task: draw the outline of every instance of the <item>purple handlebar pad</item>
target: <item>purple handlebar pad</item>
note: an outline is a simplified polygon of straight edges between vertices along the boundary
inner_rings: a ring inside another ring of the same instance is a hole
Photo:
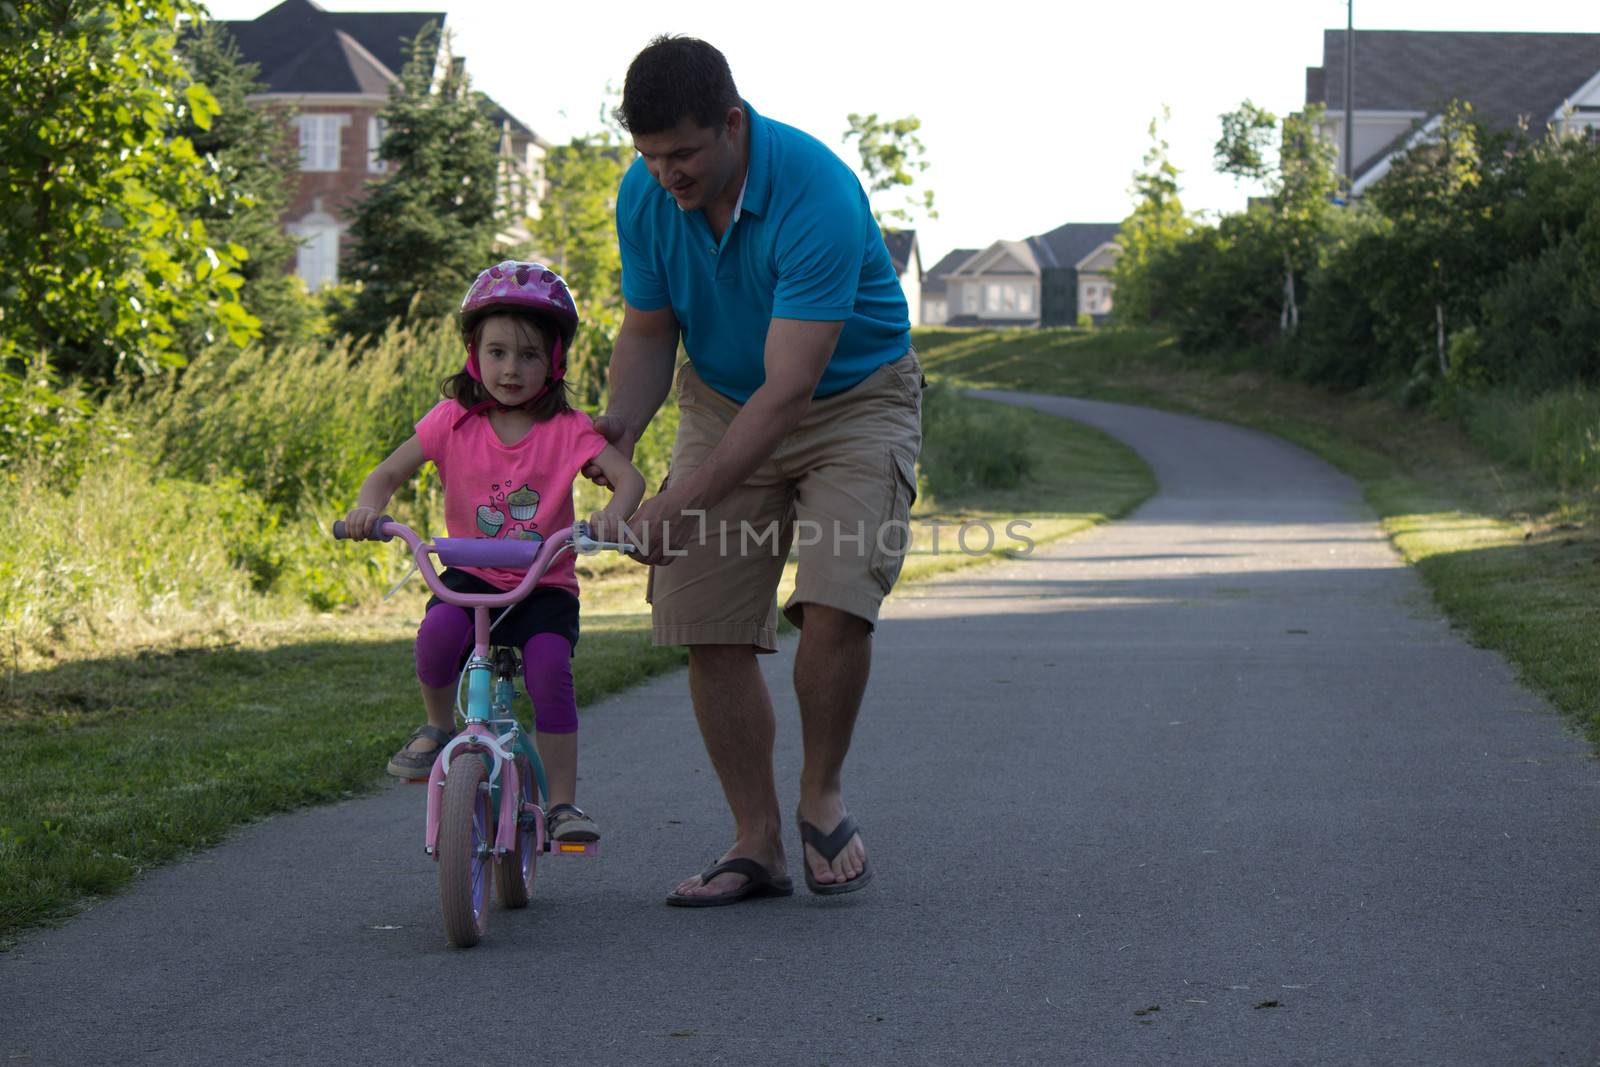
[[[511,569],[526,569],[532,566],[544,543],[519,539],[496,540],[485,538],[436,538],[433,543],[435,556],[447,566],[491,567]]]
[[[384,524],[395,521],[386,514],[381,516],[374,525],[370,539],[388,541],[393,539],[393,534],[384,535],[383,530]],[[348,539],[348,535],[345,521],[341,519],[334,522],[332,526],[332,536],[336,539]]]

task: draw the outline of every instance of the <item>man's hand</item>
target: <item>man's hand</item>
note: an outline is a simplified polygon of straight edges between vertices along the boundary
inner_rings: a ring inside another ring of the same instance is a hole
[[[631,539],[638,547],[632,558],[645,565],[665,566],[678,556],[686,546],[700,536],[703,514],[691,508],[686,508],[686,502],[671,488],[644,502],[628,523]]]
[[[599,415],[592,420],[595,429],[627,459],[631,461],[637,441],[628,435],[621,419],[610,415]],[[606,476],[597,462],[591,460],[581,469],[581,473],[596,484],[615,492],[617,488]]]

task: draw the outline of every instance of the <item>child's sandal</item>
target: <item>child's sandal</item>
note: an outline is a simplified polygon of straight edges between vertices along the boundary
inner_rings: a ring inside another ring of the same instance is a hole
[[[391,759],[386,769],[390,775],[407,780],[427,779],[438,754],[455,735],[454,731],[446,731],[429,724],[424,724],[413,732],[395,755]],[[436,748],[426,751],[412,750],[409,745],[419,737],[426,737],[435,742]]]
[[[600,835],[597,824],[574,804],[555,804],[547,814],[546,828],[548,836],[554,841],[581,842],[598,842]]]

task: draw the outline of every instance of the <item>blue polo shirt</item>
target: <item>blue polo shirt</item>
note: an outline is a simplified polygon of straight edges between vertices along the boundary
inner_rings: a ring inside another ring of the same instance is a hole
[[[845,322],[839,341],[814,395],[820,397],[844,391],[908,351],[910,326],[906,301],[866,195],[854,173],[825,145],[793,127],[762,118],[745,103],[750,133],[749,163],[741,202],[721,241],[715,240],[702,210],[684,212],[651,175],[642,157],[635,160],[622,180],[616,212],[625,300],[640,311],[671,308],[682,330],[685,349],[700,378],[741,405],[763,383],[766,335],[772,318]]]

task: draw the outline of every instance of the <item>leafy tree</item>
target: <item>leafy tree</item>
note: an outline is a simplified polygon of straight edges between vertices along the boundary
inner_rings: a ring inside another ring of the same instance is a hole
[[[1170,109],[1164,106],[1160,116],[1151,120],[1148,131],[1152,143],[1142,160],[1143,169],[1135,172],[1131,191],[1137,199],[1132,213],[1122,223],[1117,237],[1122,252],[1111,275],[1116,286],[1115,315],[1120,321],[1142,323],[1161,317],[1172,295],[1158,288],[1152,266],[1156,258],[1191,234],[1194,225],[1184,211],[1179,194],[1178,169],[1171,161],[1168,144],[1161,131],[1170,120]]]
[[[531,228],[540,254],[566,279],[580,308],[583,326],[569,359],[569,379],[580,401],[589,407],[599,403],[604,388],[604,374],[621,321],[621,263],[615,228],[615,196],[633,155],[618,129],[604,118],[608,111],[602,109],[602,129],[572,139],[568,144],[551,149],[544,164],[549,188]]]
[[[1320,137],[1317,130],[1323,112],[1319,106],[1281,119],[1247,100],[1238,109],[1222,116],[1223,133],[1215,148],[1216,169],[1239,179],[1263,183],[1268,190],[1269,224],[1280,253],[1282,265],[1282,293],[1279,333],[1291,334],[1299,327],[1299,281],[1316,262],[1320,237],[1326,227],[1339,179],[1334,166],[1337,148]]]
[[[409,315],[440,316],[453,312],[471,278],[495,257],[494,242],[500,221],[497,200],[498,136],[481,97],[472,92],[463,64],[451,58],[446,37],[441,77],[434,79],[440,36],[431,23],[413,42],[412,53],[382,113],[387,132],[377,154],[389,164],[390,176],[368,186],[370,193],[358,206],[349,231],[353,241],[345,256],[344,273],[361,286],[340,325],[345,332],[361,336],[374,335]]]
[[[213,240],[199,214],[208,203],[228,196],[218,165],[178,131],[191,122],[205,130],[219,111],[216,99],[184,69],[178,54],[180,19],[200,19],[204,9],[191,0],[7,0],[0,13],[0,181],[0,354],[14,358],[48,350],[59,369],[103,376],[124,365],[146,371],[185,362],[177,341],[183,328],[221,326],[236,344],[258,334],[259,323],[238,300],[246,251],[240,244]]]
[[[1473,252],[1473,212],[1469,205],[1472,193],[1483,181],[1483,161],[1470,104],[1452,101],[1435,126],[1424,130],[1422,138],[1398,157],[1387,175],[1372,189],[1371,199],[1394,224],[1386,269],[1409,283],[1390,287],[1398,299],[1388,301],[1388,318],[1398,326],[1396,332],[1404,336],[1419,306],[1426,309],[1433,335],[1436,361],[1441,375],[1449,372],[1447,321],[1451,310],[1465,308],[1483,281],[1469,265]]]
[[[913,195],[909,190],[930,165],[924,158],[925,148],[917,134],[922,124],[914,115],[892,120],[880,120],[876,112],[865,115],[852,113],[848,115],[849,128],[842,137],[846,143],[855,138],[860,155],[862,170],[868,180],[867,190],[870,197],[896,189],[905,190],[904,201],[897,206],[873,212],[881,227],[894,229],[893,222],[909,225],[917,213],[936,220],[938,214],[934,207],[934,192],[925,188],[920,195]]]
[[[269,344],[305,340],[311,331],[313,308],[291,270],[298,242],[282,228],[281,217],[292,188],[284,178],[298,169],[298,151],[287,135],[286,114],[250,106],[247,97],[266,88],[256,80],[258,66],[244,63],[230,35],[217,23],[205,23],[183,37],[182,56],[192,76],[212,93],[221,111],[204,127],[191,120],[182,131],[200,154],[217,162],[227,196],[213,200],[197,212],[213,240],[246,248],[250,256],[239,268],[245,283],[239,294],[243,305],[261,321],[263,340]]]

